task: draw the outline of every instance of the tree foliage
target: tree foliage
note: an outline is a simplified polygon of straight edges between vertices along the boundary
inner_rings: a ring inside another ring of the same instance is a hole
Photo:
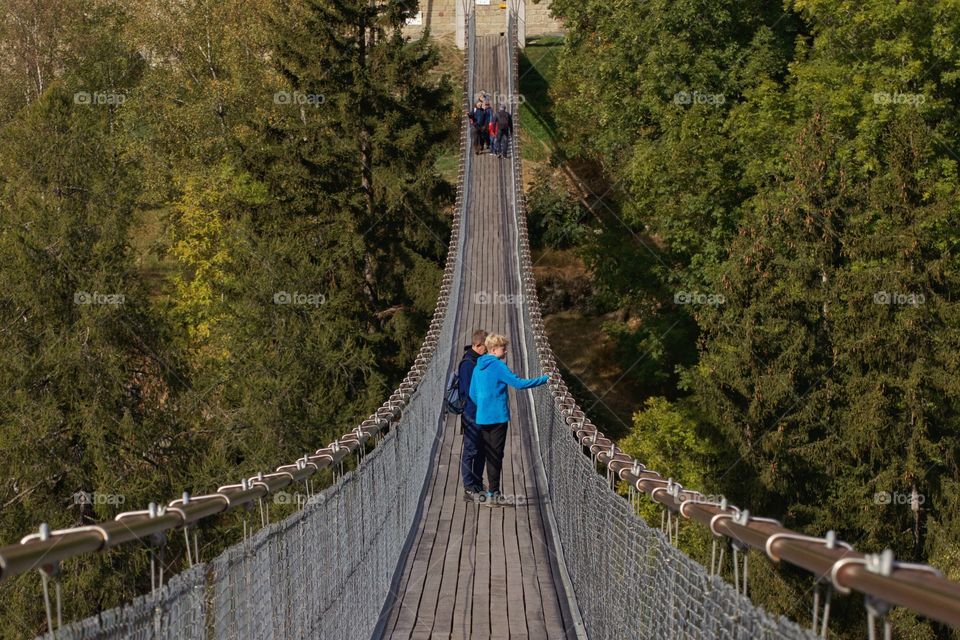
[[[698,346],[666,395],[680,398],[671,413],[654,404],[639,414],[631,446],[713,490],[815,535],[833,529],[863,550],[890,548],[902,559],[928,562],[958,576],[954,486],[958,475],[960,347],[957,181],[957,8],[956,3],[823,0],[787,2],[656,2],[640,5],[556,0],[552,8],[571,28],[554,91],[567,147],[602,168],[619,218],[597,245],[586,244],[598,284],[641,321],[612,328],[617,335],[647,348],[651,329],[682,313],[693,323],[686,334]],[[685,469],[663,452],[699,459],[688,442],[674,442],[680,415],[698,421],[696,437],[702,446],[728,442],[736,451],[726,464]],[[761,601],[780,611],[808,588],[805,582],[792,580],[758,592]],[[930,637],[931,629],[903,612],[895,614],[902,637]],[[856,636],[862,615],[851,606],[834,628]],[[623,226],[645,242],[623,240]]]
[[[0,530],[9,543],[47,522],[54,528],[85,524],[173,498],[182,491],[201,492],[267,470],[325,444],[376,408],[410,365],[433,310],[448,230],[445,215],[453,190],[433,171],[435,157],[456,126],[450,79],[436,72],[437,51],[429,41],[409,42],[399,32],[412,9],[398,2],[376,7],[362,0],[284,2],[267,0],[34,3],[11,0],[0,23],[0,112],[0,311],[0,377],[4,385],[0,465],[9,472],[0,485]],[[143,550],[127,548],[64,565],[65,619],[76,619],[131,599],[149,587]],[[0,586],[3,610],[22,612],[0,621],[0,637],[33,637],[45,629],[39,579],[31,574]],[[240,529],[225,521],[201,525],[204,559],[236,539]],[[170,539],[165,575],[181,570],[180,540]]]

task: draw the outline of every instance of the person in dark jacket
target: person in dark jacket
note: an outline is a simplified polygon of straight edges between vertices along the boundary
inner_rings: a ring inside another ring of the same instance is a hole
[[[478,99],[474,108],[468,113],[472,128],[472,137],[474,153],[479,155],[483,150],[486,144],[487,117],[487,113],[483,106],[482,100]]]
[[[513,124],[511,115],[506,109],[506,105],[501,105],[499,111],[495,117],[497,124],[497,139],[494,148],[498,157],[503,159],[507,154],[507,141],[512,133]]]
[[[461,473],[464,489],[464,500],[475,501],[484,495],[483,474],[485,460],[482,449],[483,443],[482,433],[476,423],[477,406],[469,396],[469,392],[475,367],[478,359],[486,353],[485,340],[488,334],[481,328],[472,333],[471,345],[465,347],[463,357],[458,368],[458,380],[460,397],[465,399],[461,422],[463,437],[463,446],[461,460]]]
[[[505,501],[500,491],[500,478],[507,434],[507,428],[510,417],[509,406],[508,385],[520,389],[527,389],[543,385],[550,379],[546,376],[526,379],[517,377],[503,361],[508,343],[507,337],[494,334],[486,338],[485,343],[488,353],[478,359],[471,381],[469,396],[477,406],[475,422],[482,432],[484,454],[488,484],[487,493],[487,503],[491,506],[503,505]]]

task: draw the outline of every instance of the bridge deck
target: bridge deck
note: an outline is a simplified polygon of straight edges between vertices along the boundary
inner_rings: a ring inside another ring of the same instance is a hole
[[[422,516],[384,627],[384,637],[400,638],[565,638],[570,627],[568,607],[544,524],[540,489],[532,467],[529,427],[530,404],[526,394],[512,393],[512,414],[502,478],[502,493],[524,498],[517,507],[494,508],[463,502],[459,467],[462,439],[456,418],[448,419],[433,467]],[[510,162],[487,155],[473,158],[465,229],[464,282],[459,335],[464,346],[475,327],[505,334],[512,339],[507,361],[517,367],[520,361],[518,320],[520,309],[507,297],[519,291],[511,190]],[[476,89],[493,93],[507,93],[506,39],[488,35],[477,40]]]

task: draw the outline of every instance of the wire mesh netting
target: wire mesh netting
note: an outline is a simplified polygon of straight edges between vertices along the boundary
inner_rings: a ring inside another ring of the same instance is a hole
[[[63,627],[56,634],[57,640],[117,640],[126,639],[143,640],[147,639],[168,640],[183,638],[203,638],[206,609],[204,586],[206,578],[204,565],[197,565],[173,578],[153,595],[141,596],[128,605],[102,612],[98,615]]]
[[[252,638],[264,639],[311,638],[346,639],[369,636],[374,628],[418,506],[429,465],[440,412],[438,398],[442,397],[446,367],[435,367],[411,402],[399,425],[365,460],[362,467],[309,501],[302,510],[278,524],[264,528],[243,545],[233,546],[211,564],[210,576],[212,635],[215,639]]]
[[[66,626],[56,636],[71,640],[155,639],[352,639],[371,635],[421,498],[440,415],[440,406],[449,351],[431,369],[410,402],[398,425],[365,459],[363,465],[309,500],[302,509],[283,521],[266,526],[242,543],[231,547],[210,563],[198,565],[175,577],[154,596],[142,596],[130,604]]]
[[[610,489],[604,477],[598,475],[591,458],[585,455],[569,429],[550,391],[542,387],[534,392],[539,451],[547,478],[548,498],[562,545],[562,554],[589,638],[610,638],[813,638],[817,636],[788,620],[772,616],[735,591],[733,587],[670,544],[664,534],[636,516],[630,503]]]

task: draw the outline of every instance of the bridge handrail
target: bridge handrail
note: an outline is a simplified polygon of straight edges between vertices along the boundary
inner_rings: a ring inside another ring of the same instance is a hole
[[[413,365],[397,388],[381,406],[352,430],[344,433],[327,446],[305,455],[292,463],[278,466],[275,472],[257,475],[219,488],[210,495],[191,496],[185,491],[182,497],[159,506],[151,502],[147,509],[117,514],[114,520],[52,531],[46,523],[41,524],[38,532],[24,536],[19,542],[0,547],[0,581],[35,570],[50,570],[62,561],[88,553],[103,551],[128,542],[146,540],[169,531],[188,527],[199,521],[239,507],[252,504],[297,482],[306,482],[319,471],[339,464],[351,454],[364,450],[371,439],[376,443],[396,423],[418,387],[437,349],[442,327],[447,313],[456,264],[459,259],[460,224],[462,219],[468,126],[465,115],[461,119],[458,179],[457,193],[445,266],[436,306],[425,338]],[[468,56],[464,56],[462,114],[469,110],[471,81],[468,70]]]
[[[687,489],[649,469],[627,454],[596,428],[577,403],[562,378],[543,323],[532,265],[527,226],[527,203],[523,189],[522,162],[513,163],[521,254],[519,258],[523,295],[536,345],[527,345],[535,348],[541,369],[552,378],[548,385],[556,410],[563,416],[572,436],[583,452],[608,470],[608,480],[621,480],[672,512],[709,527],[715,536],[725,538],[741,549],[754,549],[762,552],[773,562],[783,561],[812,573],[817,581],[828,584],[841,594],[855,590],[880,602],[903,607],[955,627],[960,627],[960,584],[945,578],[939,570],[929,565],[896,562],[890,549],[876,555],[856,551],[847,543],[836,541],[832,531],[823,539],[805,535],[782,526],[777,520],[759,517],[726,502],[710,500],[700,492]],[[515,36],[515,15],[510,15],[513,20],[508,30],[513,54],[513,88],[519,89],[519,45]],[[515,119],[514,156],[521,158],[519,109]]]

